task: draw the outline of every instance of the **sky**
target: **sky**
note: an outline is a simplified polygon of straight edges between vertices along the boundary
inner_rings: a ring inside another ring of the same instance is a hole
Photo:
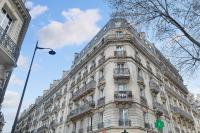
[[[39,40],[39,46],[53,48],[56,52],[56,56],[48,55],[48,50],[39,50],[37,51],[33,66],[25,95],[21,111],[22,111],[35,101],[36,97],[43,94],[43,90],[48,89],[53,80],[60,79],[62,75],[63,70],[69,70],[72,64],[75,52],[79,52],[90,40],[106,23],[109,19],[110,10],[108,6],[105,2],[105,0],[61,0],[57,1],[43,0],[27,0],[26,5],[30,10],[32,18],[30,25],[23,43],[20,56],[18,62],[18,67],[14,69],[13,73],[10,80],[4,100],[3,107],[3,111],[6,122],[3,133],[10,133],[23,87],[26,77],[32,56],[35,45],[37,40]],[[200,92],[200,77],[197,72],[192,78],[184,77],[185,83],[190,91],[196,94]]]

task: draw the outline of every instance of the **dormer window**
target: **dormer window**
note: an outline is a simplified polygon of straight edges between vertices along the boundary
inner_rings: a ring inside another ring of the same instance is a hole
[[[115,22],[115,28],[117,28],[121,27],[121,22]]]

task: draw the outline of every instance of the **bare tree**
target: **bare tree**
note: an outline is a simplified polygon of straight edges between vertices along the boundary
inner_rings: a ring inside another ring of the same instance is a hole
[[[165,52],[175,65],[181,70],[195,70],[199,67],[200,63],[200,0],[108,0],[113,12],[112,17],[124,17],[136,25],[153,27],[151,28],[155,32],[150,31],[152,35],[152,32],[162,44],[165,44],[165,48],[166,52]]]

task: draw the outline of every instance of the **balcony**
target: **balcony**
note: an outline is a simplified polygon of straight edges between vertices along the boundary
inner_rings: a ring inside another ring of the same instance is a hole
[[[71,111],[70,112],[68,116],[68,120],[74,120],[83,116],[88,115],[86,114],[91,114],[93,109],[95,108],[95,102],[94,101],[90,101],[87,103],[84,104],[86,105],[83,105]]]
[[[0,28],[0,55],[1,59],[0,60],[0,64],[8,64],[14,66],[16,65],[16,62],[19,55],[19,49],[15,43],[9,36],[7,33],[6,34],[1,26]]]
[[[131,126],[131,120],[119,120],[119,126]]]
[[[85,95],[89,93],[94,91],[96,86],[96,81],[93,80],[91,81],[80,89],[73,93],[72,96],[72,100],[76,100]]]
[[[170,105],[171,111],[177,115],[178,115],[182,118],[186,118],[184,119],[191,121],[189,122],[194,122],[192,115],[178,107],[176,107],[172,105]]]
[[[105,56],[101,57],[98,61],[99,66],[100,65],[104,63],[105,61]]]
[[[140,96],[140,101],[141,105],[146,106],[148,106],[147,101],[147,100],[144,96]]]
[[[58,100],[62,97],[62,93],[61,92],[57,92],[56,95],[55,99]]]
[[[79,131],[79,133],[83,133],[83,128],[80,128]]]
[[[178,99],[184,103],[188,106],[190,106],[190,103],[186,100],[188,99],[184,98],[181,96],[175,91],[167,85],[165,85],[165,88],[167,92],[174,96]]]
[[[130,79],[130,73],[129,68],[115,68],[114,71],[114,76],[113,74],[114,78],[115,79]]]
[[[46,109],[52,105],[53,101],[52,97],[51,99],[47,101],[44,105],[45,110]]]
[[[157,102],[153,102],[153,109],[157,111],[157,113],[161,114],[160,113],[162,114],[169,115],[167,110],[164,105],[161,104]]]
[[[124,50],[122,51],[114,51],[114,56],[118,58],[121,58],[126,57],[126,51]]]
[[[157,94],[160,92],[159,86],[155,81],[151,80],[150,79],[149,86],[152,93]]]
[[[105,104],[105,97],[100,97],[102,98],[98,99],[97,106],[100,107],[104,106]]]
[[[102,122],[100,123],[98,123],[97,127],[98,125],[98,129],[100,129],[104,128],[104,123]]]
[[[48,129],[47,125],[44,125],[42,126],[37,129],[37,133],[43,133],[47,131]]]
[[[132,93],[132,91],[115,91],[114,96],[114,101],[117,103],[132,103],[133,98]]]
[[[49,115],[49,112],[44,112],[44,113],[40,118],[41,121],[43,121],[47,119],[48,119]]]

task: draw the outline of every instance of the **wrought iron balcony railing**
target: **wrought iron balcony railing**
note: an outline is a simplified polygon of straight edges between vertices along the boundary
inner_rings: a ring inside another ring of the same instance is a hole
[[[129,79],[130,77],[130,73],[129,68],[115,68],[114,71],[114,75],[113,75],[115,79]]]
[[[105,97],[102,97],[99,99],[98,100],[97,106],[100,107],[104,106],[105,104]]]
[[[126,57],[126,51],[124,50],[122,51],[114,51],[114,56],[117,57]]]
[[[77,108],[71,111],[70,112],[68,116],[68,120],[73,120],[77,118],[79,118],[84,115],[88,114],[92,113],[91,112],[95,107],[95,102],[94,101],[90,101],[86,103],[85,104],[85,105],[80,106]]]
[[[167,110],[164,106],[164,105],[161,104],[157,102],[153,102],[153,109],[155,109],[159,114],[159,112],[166,115],[170,115],[169,114]]]
[[[127,120],[129,119],[125,120],[121,119],[119,121],[119,126],[131,126],[131,120]]]
[[[179,114],[180,116],[181,117],[182,117],[190,121],[190,122],[194,122],[194,120],[192,116],[192,115],[187,112],[176,106],[170,105],[170,107],[173,113],[174,111],[175,114]]]
[[[51,99],[47,101],[44,105],[44,107],[45,109],[49,107],[53,104],[53,99],[51,97]]]
[[[132,102],[133,100],[133,98],[132,91],[127,91],[129,90],[125,91],[115,91],[114,96],[114,101],[118,103],[121,102]]]
[[[0,48],[5,51],[7,55],[9,55],[10,58],[15,62],[16,62],[19,55],[19,49],[15,43],[5,31],[1,26],[0,29]]]
[[[149,82],[149,86],[152,93],[157,94],[160,92],[159,86],[155,81],[151,80]]]
[[[84,95],[89,93],[90,92],[94,91],[96,86],[96,81],[93,80],[91,81],[87,84],[72,94],[72,100],[76,100]]]
[[[167,85],[165,85],[165,87],[166,91],[177,98],[188,106],[190,106],[190,103],[186,100],[188,99],[184,98],[181,96],[175,91]]]

